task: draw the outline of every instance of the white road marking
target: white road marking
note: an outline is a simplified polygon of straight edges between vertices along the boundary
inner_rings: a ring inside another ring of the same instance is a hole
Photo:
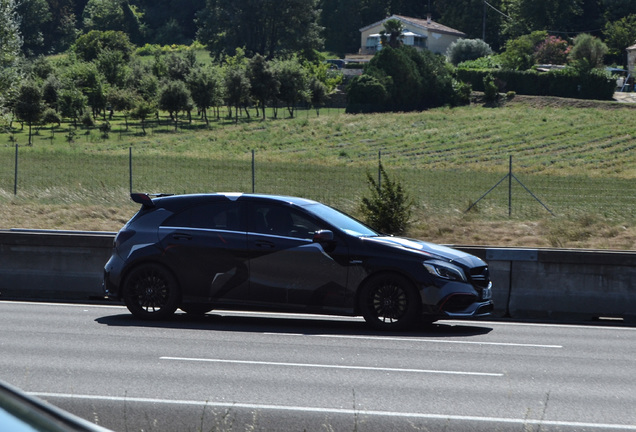
[[[397,418],[413,418],[435,420],[489,422],[518,425],[536,425],[579,428],[608,429],[636,431],[636,425],[579,422],[554,420],[476,416],[439,414],[387,411],[347,409],[280,405],[235,403],[202,401],[184,400],[170,400],[150,398],[67,394],[60,393],[28,392],[32,396],[43,398],[52,398],[71,399],[133,403],[144,403],[174,405],[183,405],[229,409],[234,408],[240,408],[252,410],[273,410],[330,414],[361,415],[390,417]]]
[[[559,349],[564,347],[561,345],[525,344],[521,343],[488,342],[480,341],[451,340],[439,339],[430,339],[408,338],[394,337],[372,336],[342,335],[313,335],[313,337],[335,338],[352,339],[386,340],[393,341],[406,341],[415,342],[436,343],[459,344],[484,345],[495,346],[518,347],[541,348],[554,348]]]
[[[339,365],[317,364],[294,363],[278,362],[254,361],[217,359],[201,358],[194,358],[172,357],[165,356],[160,358],[161,360],[201,362],[237,364],[274,366],[293,367],[319,368],[330,369],[361,370],[387,372],[416,373],[441,374],[478,376],[500,377],[505,374],[500,373],[490,373],[463,371],[430,370],[422,369],[385,368],[379,367],[353,366]]]

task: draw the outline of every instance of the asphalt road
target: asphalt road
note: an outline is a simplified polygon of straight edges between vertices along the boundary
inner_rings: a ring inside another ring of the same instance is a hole
[[[195,318],[179,315],[169,322],[153,323],[137,321],[121,306],[0,302],[0,379],[60,407],[116,431],[242,431],[251,430],[308,431],[600,431],[621,430],[636,431],[636,328],[614,326],[562,325],[477,321],[444,321],[417,331],[395,334],[372,332],[358,319],[328,317],[221,312]]]

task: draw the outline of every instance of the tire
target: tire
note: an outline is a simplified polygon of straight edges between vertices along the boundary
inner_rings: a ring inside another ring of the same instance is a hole
[[[209,312],[213,310],[213,307],[203,304],[186,304],[179,307],[183,311],[189,315],[198,316],[202,316]]]
[[[156,264],[142,264],[132,270],[125,280],[123,288],[123,299],[126,306],[133,315],[138,318],[148,320],[160,320],[168,318],[174,313],[178,306],[180,297],[178,286],[174,277],[168,270],[161,266]]]
[[[375,329],[384,330],[402,330],[412,327],[420,317],[421,303],[420,297],[412,283],[398,274],[382,274],[371,278],[362,286],[359,299],[359,308],[366,322]]]

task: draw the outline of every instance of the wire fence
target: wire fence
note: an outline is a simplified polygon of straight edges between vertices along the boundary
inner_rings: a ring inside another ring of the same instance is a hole
[[[420,162],[413,165],[393,164],[390,150],[369,154],[352,161],[338,161],[337,154],[329,160],[305,159],[284,161],[273,159],[267,153],[251,152],[225,159],[177,154],[170,155],[151,149],[122,148],[116,151],[102,151],[77,149],[64,152],[15,146],[0,147],[0,199],[5,200],[25,198],[54,203],[75,202],[95,203],[100,201],[119,202],[127,201],[129,192],[172,193],[249,192],[300,196],[318,200],[348,211],[354,209],[369,190],[367,175],[378,178],[378,161],[382,163],[390,177],[400,181],[418,209],[433,215],[466,212],[487,218],[499,217],[538,218],[554,215],[594,215],[607,218],[633,220],[636,207],[634,181],[625,179],[604,179],[579,176],[517,175],[511,159],[509,172],[481,172],[458,170],[429,170]]]

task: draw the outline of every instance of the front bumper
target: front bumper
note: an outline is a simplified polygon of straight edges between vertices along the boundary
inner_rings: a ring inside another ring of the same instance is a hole
[[[487,287],[476,287],[468,283],[453,281],[446,283],[440,287],[427,287],[422,290],[424,306],[424,314],[434,316],[438,318],[465,318],[490,316],[494,309],[494,304],[492,300],[492,284],[489,282]]]

